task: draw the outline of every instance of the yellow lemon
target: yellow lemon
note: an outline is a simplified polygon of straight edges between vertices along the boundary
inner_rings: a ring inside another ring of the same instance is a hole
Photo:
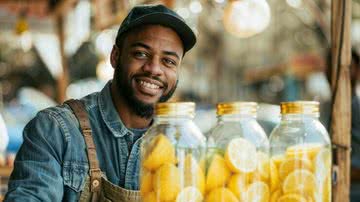
[[[249,202],[268,202],[270,198],[270,191],[268,186],[266,183],[259,181],[257,182],[255,182],[250,185],[249,185],[248,189],[246,193],[246,198],[245,200]]]
[[[216,153],[213,157],[213,158],[208,169],[206,180],[206,191],[209,191],[215,188],[220,187],[225,185],[231,173],[227,166],[223,157],[217,154]]]
[[[282,163],[280,166],[279,171],[279,175],[280,179],[285,179],[288,175],[290,173],[297,169],[305,169],[311,171],[312,169],[312,165],[311,161],[305,158],[286,158]]]
[[[202,202],[203,200],[203,196],[199,189],[195,188],[197,187],[190,186],[185,188],[179,193],[179,194],[176,199],[176,202]]]
[[[185,157],[184,164],[184,171],[183,169],[184,175],[184,185],[187,186],[196,186],[200,191],[203,195],[205,192],[205,176],[204,172],[197,162],[195,158],[190,154],[189,154]],[[179,165],[180,168],[183,165]]]
[[[308,143],[306,144],[301,144],[292,146],[287,149],[286,154],[287,158],[288,157],[307,158],[311,160],[314,159],[314,158],[321,149],[323,147],[321,144],[313,143]]]
[[[322,194],[322,202],[330,202],[331,200],[331,180],[330,175],[325,181],[323,187],[322,192],[321,196]]]
[[[142,196],[142,201],[145,202],[157,202],[156,195],[154,192],[151,192],[147,194],[143,197]]]
[[[271,197],[270,202],[278,202],[278,200],[282,194],[281,189],[279,189],[275,191],[271,194]]]
[[[235,138],[230,141],[227,147],[225,155],[225,159],[228,167],[229,167],[231,171],[236,172],[241,172],[248,173],[254,171],[257,167],[256,148],[254,144],[243,138]]]
[[[278,170],[275,163],[272,158],[272,160],[270,162],[270,188],[272,193],[274,190],[278,189],[280,185],[280,181],[279,177]]]
[[[271,158],[271,162],[272,160],[277,168],[278,169],[279,169],[281,164],[285,161],[285,155],[276,155],[272,157]]]
[[[313,197],[309,196],[307,198],[307,202],[314,202],[314,201]]]
[[[257,155],[258,164],[257,167],[257,171],[260,175],[260,179],[263,181],[267,181],[269,178],[269,168],[270,164],[269,162],[269,158],[268,154],[262,152],[258,152]]]
[[[236,197],[229,189],[225,188],[217,188],[213,190],[207,195],[205,202],[238,202],[238,200]]]
[[[155,170],[159,168],[162,165],[166,163],[176,163],[175,150],[175,149],[171,142],[165,135],[161,134],[158,134],[152,141],[147,149],[145,153],[145,158],[143,162],[143,165],[146,169],[151,170]]]
[[[179,192],[180,190],[180,173],[177,167],[174,165],[170,163],[166,163],[157,170],[154,176],[153,181],[154,185],[153,186],[156,193],[157,198],[161,200],[166,201],[174,200]]]
[[[247,189],[249,179],[247,179],[247,177],[245,174],[239,173],[231,176],[227,185],[227,186],[236,196],[240,201],[244,198],[244,194]]]
[[[307,200],[302,196],[298,194],[288,194],[281,196],[278,200],[277,202],[307,202]]]
[[[285,179],[283,183],[283,191],[285,194],[290,193],[298,193],[304,195],[304,194],[309,195],[313,195],[313,194],[316,189],[316,179],[314,175],[314,174],[307,170],[303,169],[298,169],[289,174]]]
[[[140,192],[142,196],[143,196],[152,191],[152,183],[153,179],[152,178],[152,174],[151,172],[144,169],[141,171],[140,182]]]

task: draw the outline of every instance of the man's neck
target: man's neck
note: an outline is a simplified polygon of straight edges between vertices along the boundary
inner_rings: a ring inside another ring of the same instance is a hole
[[[117,112],[120,118],[124,125],[128,128],[145,128],[149,127],[150,124],[152,119],[151,118],[147,119],[148,118],[141,117],[134,113],[123,98],[116,89],[116,84],[112,83],[111,86],[111,97]]]

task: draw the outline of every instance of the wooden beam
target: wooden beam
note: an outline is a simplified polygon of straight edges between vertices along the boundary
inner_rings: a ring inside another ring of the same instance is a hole
[[[101,30],[109,28],[116,25],[119,26],[126,16],[128,12],[130,6],[128,1],[124,0],[118,1],[120,0],[106,0],[108,1],[100,0],[92,0],[92,2],[91,2],[95,8],[94,11],[94,21],[95,29],[97,30]],[[114,1],[116,1],[116,7],[114,10]]]
[[[76,4],[79,1],[77,0],[63,0],[56,4],[56,5],[52,12],[52,15],[57,16],[64,15],[69,12],[69,10],[73,9]]]
[[[351,106],[350,75],[351,51],[351,32],[350,28],[351,24],[351,16],[352,10],[351,6],[352,0],[332,0],[331,29],[331,38],[332,44],[331,48],[332,52],[331,86],[333,98],[332,101],[332,120],[331,124],[332,142],[335,147],[334,158],[334,165],[333,169],[337,176],[333,185],[333,202],[349,202],[350,178],[350,167],[351,129]]]
[[[175,6],[175,2],[177,1],[173,0],[162,0],[163,3],[166,7],[171,8],[173,9]]]
[[[63,103],[66,99],[66,89],[69,83],[69,75],[67,58],[65,54],[64,46],[65,42],[64,18],[64,16],[60,15],[59,15],[56,16],[57,31],[60,47],[61,60],[62,68],[62,72],[57,79],[57,99],[58,103]]]

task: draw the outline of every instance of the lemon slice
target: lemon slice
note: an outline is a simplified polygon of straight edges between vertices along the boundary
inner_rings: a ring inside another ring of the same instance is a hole
[[[308,143],[306,144],[301,144],[292,146],[287,149],[286,154],[287,158],[288,157],[307,158],[312,160],[317,154],[321,149],[323,146],[322,144],[314,143]]]
[[[143,162],[143,165],[146,169],[151,170],[155,170],[157,169],[162,165],[166,163],[176,163],[175,150],[175,149],[171,142],[165,135],[161,134],[158,134],[152,141],[149,146],[149,147],[145,153],[145,158]]]
[[[279,189],[275,191],[271,194],[271,197],[270,202],[278,202],[278,200],[280,197],[282,193],[281,194],[281,189]]]
[[[257,152],[257,157],[258,163],[257,170],[260,175],[262,181],[267,181],[269,178],[269,170],[270,172],[269,166],[270,166],[269,162],[269,158],[268,154],[267,154],[263,152]]]
[[[225,188],[217,188],[213,190],[208,194],[206,199],[205,202],[238,202],[238,200],[236,197],[229,189]]]
[[[184,183],[185,187],[188,186],[196,186],[200,191],[203,195],[205,192],[205,177],[204,172],[197,162],[195,158],[190,154],[189,154],[185,157],[184,164],[183,172],[184,174]],[[182,165],[179,165],[179,169],[181,166]]]
[[[256,148],[254,144],[243,138],[235,138],[230,141],[227,147],[225,155],[225,160],[231,171],[236,172],[242,172],[246,173],[254,171],[257,167],[257,163]]]
[[[266,183],[259,181],[252,183],[248,188],[247,192],[246,193],[246,201],[255,202],[268,202],[270,198],[270,191],[268,186]]]
[[[280,166],[279,171],[279,175],[280,179],[285,179],[288,175],[290,173],[297,169],[305,169],[311,171],[312,169],[312,165],[311,161],[305,158],[286,158],[282,163]]]
[[[147,194],[143,197],[142,198],[142,202],[157,202],[156,197],[156,196],[155,192],[151,192]]]
[[[285,161],[285,155],[274,155],[276,156],[271,157],[271,161],[273,161],[277,169],[279,169],[280,165]]]
[[[223,157],[217,154],[215,154],[211,162],[207,173],[206,182],[206,191],[209,191],[215,188],[225,185],[231,173],[227,166]]]
[[[153,181],[152,177],[152,173],[150,171],[146,171],[144,168],[141,173],[140,180],[140,192],[142,196],[143,196],[150,192],[151,190],[152,192],[152,181]]]
[[[278,200],[277,202],[307,202],[307,200],[302,196],[298,194],[288,194],[281,196]]]
[[[270,161],[270,188],[271,192],[272,192],[277,189],[278,189],[280,185],[280,181],[279,177],[278,170],[274,161],[273,160],[272,158]]]
[[[249,179],[248,180],[246,174],[238,173],[240,174],[235,174],[231,176],[227,185],[228,188],[235,194],[238,199],[243,200],[245,193],[244,195],[245,190],[247,190]]]
[[[154,176],[153,181],[154,185],[153,186],[156,193],[157,198],[163,201],[168,201],[175,200],[176,197],[180,190],[180,172],[176,166],[170,163],[166,163],[157,170]]]
[[[312,196],[316,189],[316,179],[314,175],[314,174],[307,170],[303,169],[299,169],[294,171],[288,175],[285,179],[283,183],[283,191],[285,194],[290,193],[298,193],[302,195],[306,194]]]
[[[199,189],[195,188],[197,187],[190,186],[185,188],[178,194],[176,201],[177,202],[202,202],[203,198],[203,196]]]

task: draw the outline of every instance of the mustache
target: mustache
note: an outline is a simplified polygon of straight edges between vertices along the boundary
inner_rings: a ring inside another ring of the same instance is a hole
[[[146,77],[157,81],[161,83],[162,83],[162,84],[165,90],[166,89],[168,88],[168,83],[164,81],[157,76],[155,76],[150,73],[144,72],[146,73],[141,73],[135,74],[132,76],[132,80],[133,79],[140,77]]]

